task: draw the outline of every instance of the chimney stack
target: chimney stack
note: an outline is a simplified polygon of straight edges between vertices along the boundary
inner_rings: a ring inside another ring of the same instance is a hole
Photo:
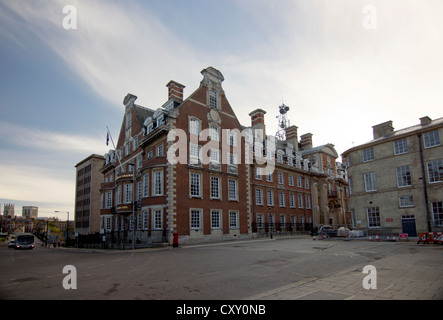
[[[177,82],[171,80],[166,86],[168,87],[168,100],[172,99],[182,102],[184,98],[184,90],[185,86]]]
[[[378,138],[386,136],[391,134],[392,132],[393,134],[394,129],[392,125],[393,122],[392,121],[389,121],[373,126],[373,136],[374,140]]]
[[[307,133],[301,136],[301,138],[300,145],[302,150],[305,150],[312,149],[313,145],[312,138],[313,134],[311,133]]]
[[[297,131],[298,127],[294,125],[287,128],[286,129],[286,139],[287,143],[290,143],[295,146],[294,147],[295,150],[298,151],[298,138]]]
[[[253,130],[259,129],[263,130],[261,135],[260,136],[261,139],[266,139],[265,125],[264,116],[267,112],[261,109],[257,109],[248,114],[251,118],[251,126]]]
[[[421,118],[420,117],[420,121],[422,126],[425,125],[429,124],[432,121],[430,117],[426,116]]]

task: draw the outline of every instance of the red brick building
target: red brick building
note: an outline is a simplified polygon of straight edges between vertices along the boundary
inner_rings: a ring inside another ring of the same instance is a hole
[[[105,155],[105,163],[101,170],[105,180],[101,187],[101,229],[112,243],[129,243],[153,245],[157,243],[172,243],[175,233],[181,243],[247,238],[263,232],[280,231],[307,230],[320,223],[346,224],[348,220],[344,210],[346,201],[346,177],[337,176],[336,163],[337,154],[331,144],[312,149],[312,134],[303,135],[298,143],[297,126],[287,128],[286,140],[273,142],[275,137],[266,134],[265,121],[265,111],[260,109],[251,112],[251,126],[245,127],[240,124],[222,88],[223,74],[211,67],[202,70],[203,79],[199,87],[188,98],[184,99],[184,86],[174,81],[168,82],[168,101],[155,111],[135,104],[136,96],[129,94],[124,98],[125,112],[116,148]],[[250,156],[261,154],[262,160]],[[268,146],[275,145],[275,150]]]

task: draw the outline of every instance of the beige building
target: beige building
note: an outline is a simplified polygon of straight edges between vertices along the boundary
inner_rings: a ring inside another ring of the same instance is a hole
[[[441,142],[443,135],[443,118],[432,120],[428,117],[422,117],[418,125],[395,131],[391,120],[373,127],[373,141],[351,148],[343,153],[343,161],[347,164],[349,180],[351,214],[354,226],[361,229],[367,229],[368,233],[392,234],[406,233],[410,236],[418,236],[421,232],[438,231],[443,231],[443,146]]]
[[[103,175],[98,171],[103,165],[104,157],[99,155],[93,154],[88,157],[76,165],[76,185],[75,208],[75,224],[74,230],[80,234],[89,234],[99,232],[100,214],[100,186],[103,181]]]
[[[22,209],[22,216],[24,217],[37,218],[38,216],[38,207],[34,206],[23,206]]]

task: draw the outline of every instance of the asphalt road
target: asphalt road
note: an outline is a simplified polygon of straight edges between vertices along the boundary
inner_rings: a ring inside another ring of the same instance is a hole
[[[57,299],[68,300],[83,299],[176,300],[180,299],[191,300],[241,300],[277,288],[306,279],[319,278],[336,273],[363,267],[391,254],[411,254],[409,247],[403,244],[386,242],[380,243],[361,241],[314,241],[309,237],[300,238],[253,240],[172,248],[146,249],[131,251],[94,251],[81,249],[48,248],[38,247],[31,251],[17,251],[0,246],[0,299]],[[63,268],[68,265],[74,266],[76,271],[76,289],[64,289],[63,281],[73,277],[73,273],[63,273]]]

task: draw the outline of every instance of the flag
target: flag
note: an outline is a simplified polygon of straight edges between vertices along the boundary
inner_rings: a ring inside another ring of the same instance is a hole
[[[110,136],[109,138],[109,133],[108,131],[107,136],[106,144],[108,147],[109,143],[109,140]]]

